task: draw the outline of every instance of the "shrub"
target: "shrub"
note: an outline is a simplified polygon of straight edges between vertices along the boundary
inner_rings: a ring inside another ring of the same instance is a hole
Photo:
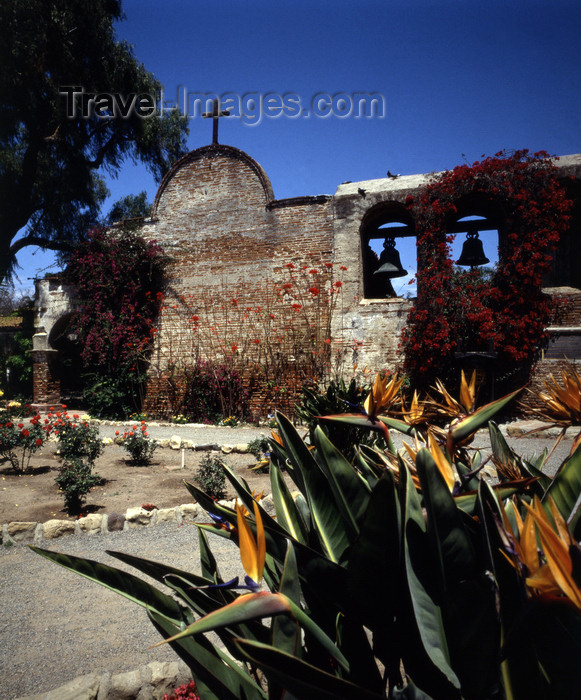
[[[163,295],[161,290],[167,258],[155,243],[146,241],[129,229],[117,230],[114,234],[95,227],[75,252],[66,271],[66,282],[74,286],[81,304],[73,325],[81,340],[82,358],[87,373],[88,387],[84,397],[87,406],[94,415],[110,418],[124,418],[140,407],[143,372],[143,365],[157,331],[154,324]]]
[[[196,481],[202,488],[206,492],[213,498],[218,499],[224,498],[225,494],[225,486],[226,482],[223,465],[220,459],[210,454],[204,456],[201,462],[196,475]]]
[[[78,416],[73,416],[73,421],[65,411],[65,414],[59,411],[54,414],[49,413],[49,418],[53,418],[53,430],[59,441],[59,453],[65,464],[80,459],[92,468],[96,460],[103,453],[103,445],[99,435],[99,429],[95,426],[91,426],[87,421],[83,420],[77,423]]]
[[[239,420],[245,419],[248,413],[247,393],[244,389],[241,375],[235,370],[224,365],[200,360],[194,365],[187,369],[185,373],[186,390],[183,402],[183,412],[196,422],[216,423],[223,416],[229,416]]]
[[[25,473],[29,468],[31,456],[43,445],[51,426],[40,426],[40,415],[35,414],[25,423],[23,418],[18,418],[14,416],[11,410],[0,411],[0,456],[10,461],[14,470]],[[17,451],[22,451],[19,458]],[[30,413],[29,409],[24,412]]]
[[[93,487],[102,483],[103,479],[97,474],[92,473],[92,467],[80,458],[76,457],[71,457],[60,470],[59,474],[55,480],[65,499],[65,507],[69,515],[76,515],[80,514],[87,495]]]
[[[343,379],[330,381],[326,389],[319,390],[303,387],[300,400],[295,409],[296,415],[308,426],[311,442],[315,429],[319,426],[338,449],[348,457],[353,456],[354,446],[359,443],[370,444],[374,442],[373,434],[348,425],[338,425],[321,421],[319,417],[329,415],[350,412],[355,407],[362,405],[369,392],[369,388],[360,386],[353,377],[347,386]]]
[[[79,416],[73,415],[72,419],[65,410],[47,414],[52,421],[52,428],[59,441],[59,453],[63,463],[59,474],[55,480],[65,498],[65,507],[69,515],[76,515],[80,513],[87,494],[96,485],[103,482],[99,475],[92,473],[94,463],[104,449],[97,427],[90,425],[85,419],[78,422]]]
[[[151,461],[153,454],[158,447],[157,443],[148,437],[147,428],[143,421],[140,430],[134,425],[131,431],[124,433],[122,445],[125,450],[129,453],[132,463],[136,465],[148,465]]]
[[[186,424],[191,421],[190,420],[187,416],[180,414],[177,415],[170,418],[170,423],[175,424],[181,425]]]
[[[249,453],[253,454],[256,460],[260,460],[263,454],[269,454],[270,450],[270,443],[268,439],[263,434],[261,436],[252,440],[247,444],[247,448]]]
[[[259,473],[268,473],[270,465],[270,441],[263,434],[261,437],[251,440],[247,445],[248,452],[253,454],[258,463],[251,469]]]
[[[88,373],[84,376],[86,385],[83,394],[83,402],[90,414],[100,418],[114,420],[122,420],[129,416],[134,410],[135,406],[134,397],[139,391],[141,385],[142,375],[133,371],[129,372],[120,367],[115,376],[104,376],[99,373]]]

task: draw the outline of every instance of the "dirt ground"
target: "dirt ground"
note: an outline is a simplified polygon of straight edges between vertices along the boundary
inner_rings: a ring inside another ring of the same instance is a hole
[[[202,451],[185,450],[185,468],[181,469],[182,455],[181,450],[159,449],[154,453],[151,465],[143,467],[129,465],[126,452],[120,447],[113,444],[106,446],[104,452],[97,460],[94,471],[104,479],[103,484],[93,488],[87,497],[83,513],[124,513],[129,508],[151,503],[160,508],[171,507],[194,501],[183,481],[194,482],[199,464],[207,453]],[[56,453],[56,444],[46,444],[41,451],[32,457],[29,470],[24,474],[16,474],[8,461],[0,462],[0,524],[13,521],[34,522],[44,522],[51,519],[76,519],[68,516],[64,508],[64,500],[55,481],[61,462]],[[215,453],[223,461],[254,490],[270,493],[270,482],[268,474],[262,474],[250,469],[257,464],[252,454],[227,454]],[[226,498],[234,498],[234,493],[230,482],[226,481]]]

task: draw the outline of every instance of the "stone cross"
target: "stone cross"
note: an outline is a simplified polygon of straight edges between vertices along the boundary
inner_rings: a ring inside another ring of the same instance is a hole
[[[219,100],[217,97],[213,102],[213,108],[212,112],[206,112],[202,114],[203,118],[213,118],[213,133],[212,144],[218,144],[218,122],[220,117],[227,116],[230,114],[229,110],[219,110]]]

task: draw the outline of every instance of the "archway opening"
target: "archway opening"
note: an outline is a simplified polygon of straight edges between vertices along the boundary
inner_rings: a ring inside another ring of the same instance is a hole
[[[406,210],[397,203],[388,203],[370,212],[363,223],[361,233],[363,292],[365,299],[401,298],[415,296],[415,286],[409,285],[414,283],[417,266],[416,235],[412,222]]]
[[[58,351],[53,370],[60,383],[61,400],[69,407],[80,407],[82,403],[83,392],[85,387],[83,376],[83,364],[81,356],[81,346],[77,335],[72,327],[73,314],[71,313],[60,318],[54,325],[49,335],[48,342],[50,347]]]

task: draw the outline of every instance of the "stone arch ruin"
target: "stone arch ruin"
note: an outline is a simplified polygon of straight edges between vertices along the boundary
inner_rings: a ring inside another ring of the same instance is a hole
[[[406,196],[413,196],[430,181],[431,174],[390,177],[338,185],[335,194],[276,199],[270,182],[262,167],[247,154],[231,146],[213,144],[193,151],[175,163],[160,185],[150,216],[140,225],[143,237],[157,241],[171,257],[169,286],[175,298],[197,298],[220,293],[228,286],[259,301],[264,277],[278,274],[285,263],[307,255],[326,256],[347,269],[344,276],[341,312],[333,316],[332,341],[340,344],[347,357],[346,368],[350,374],[354,365],[375,369],[398,366],[398,341],[412,302],[408,299],[373,292],[373,270],[364,254],[365,245],[374,237],[379,238],[390,224],[401,224],[394,236],[415,236],[414,224],[405,205]],[[581,154],[561,157],[556,163],[558,172],[576,203],[571,225],[556,254],[553,272],[547,280],[547,293],[568,297],[568,311],[561,324],[551,329],[555,338],[539,368],[539,377],[556,369],[566,353],[569,359],[581,359]],[[54,403],[61,397],[56,359],[58,351],[51,342],[51,332],[58,320],[75,309],[69,290],[51,279],[36,282],[36,332],[34,338],[34,399],[37,404]],[[457,220],[469,215],[482,216],[499,232],[499,255],[502,256],[503,224],[501,203],[496,208],[470,198],[460,203]],[[163,397],[163,367],[169,362],[168,347],[159,341],[151,356],[159,371],[150,373],[148,396]],[[189,331],[183,327],[169,328],[170,318],[162,315],[160,322],[175,339],[184,338]],[[465,233],[465,223],[454,221],[449,226]]]

